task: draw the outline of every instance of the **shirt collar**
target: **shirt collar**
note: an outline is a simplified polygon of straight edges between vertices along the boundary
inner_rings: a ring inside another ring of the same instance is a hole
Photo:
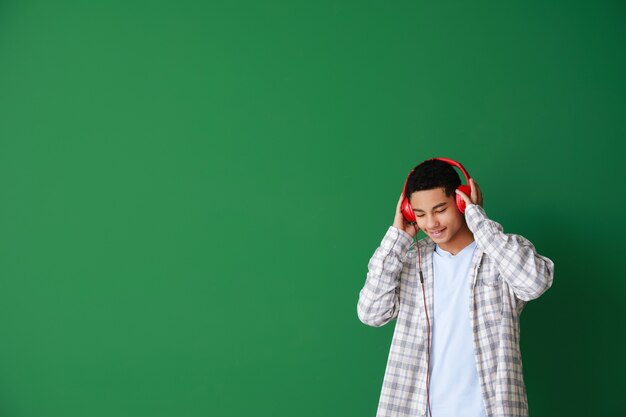
[[[435,253],[436,253],[440,256],[447,258],[457,258],[462,254],[463,254],[467,251],[471,251],[475,248],[476,244],[475,240],[474,240],[459,252],[455,255],[449,252],[444,250],[437,244],[435,244]]]

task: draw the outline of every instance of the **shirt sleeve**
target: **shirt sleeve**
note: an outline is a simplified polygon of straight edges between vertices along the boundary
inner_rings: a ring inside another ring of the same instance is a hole
[[[553,281],[554,263],[547,257],[539,255],[530,241],[519,235],[503,233],[503,229],[500,224],[487,218],[484,208],[475,204],[466,206],[465,215],[468,226],[474,235],[478,247],[489,256],[494,259],[501,276],[510,286],[518,298],[524,301],[528,301],[537,298],[551,287]]]
[[[364,286],[360,292],[357,307],[358,318],[364,323],[371,326],[380,327],[398,316],[399,303],[398,295],[399,291],[400,276],[403,266],[403,260],[412,242],[411,235],[391,225],[385,235],[380,245],[375,251],[368,264],[368,270]]]

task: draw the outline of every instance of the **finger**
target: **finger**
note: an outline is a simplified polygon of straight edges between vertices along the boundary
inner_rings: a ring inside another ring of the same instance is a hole
[[[478,197],[477,188],[476,184],[473,178],[470,178],[471,197],[471,201],[476,202],[478,201]]]
[[[478,183],[473,179],[471,179],[472,184],[473,182],[474,188],[475,188],[478,195],[482,194],[481,193],[480,187]]]
[[[400,197],[397,203],[397,208],[399,209],[401,206],[401,204],[403,200],[403,194],[405,193],[401,193],[400,196]]]
[[[468,196],[463,192],[457,189],[456,192],[457,194],[461,195],[462,199],[465,201],[466,205],[471,203]]]
[[[472,179],[472,181],[475,187],[476,191],[476,200],[478,204],[482,206],[483,199],[482,192],[480,188],[480,187],[476,181]]]

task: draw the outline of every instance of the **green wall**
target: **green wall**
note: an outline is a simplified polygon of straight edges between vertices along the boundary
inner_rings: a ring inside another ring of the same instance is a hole
[[[407,172],[426,157],[445,156],[460,160],[483,188],[486,212],[510,233],[521,233],[556,264],[553,289],[527,306],[522,318],[522,349],[531,416],[615,416],[624,410],[625,337],[624,278],[624,164],[626,136],[626,5],[621,1],[424,2],[420,1],[177,1],[6,1],[0,2],[0,415],[12,417],[374,416],[394,324],[374,329],[358,322],[356,304],[369,259],[393,219],[393,211]]]

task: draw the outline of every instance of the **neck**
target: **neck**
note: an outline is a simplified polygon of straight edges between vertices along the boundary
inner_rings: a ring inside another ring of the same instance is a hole
[[[462,250],[474,241],[474,237],[472,233],[466,225],[462,229],[457,232],[453,239],[443,244],[439,245],[440,248],[454,255],[458,254]]]

